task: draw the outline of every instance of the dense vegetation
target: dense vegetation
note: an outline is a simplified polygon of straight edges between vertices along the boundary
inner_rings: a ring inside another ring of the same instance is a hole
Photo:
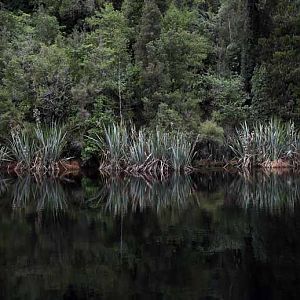
[[[268,120],[274,116],[285,121],[292,120],[297,126],[300,122],[300,4],[298,0],[96,0],[81,1],[77,0],[19,0],[1,0],[0,6],[0,131],[2,138],[10,137],[10,130],[25,130],[33,132],[37,124],[59,122],[73,129],[67,155],[88,158],[97,152],[97,147],[87,136],[95,138],[98,134],[104,136],[104,128],[120,122],[133,122],[136,127],[155,131],[158,127],[165,132],[183,132],[221,143],[225,134],[246,120]]]

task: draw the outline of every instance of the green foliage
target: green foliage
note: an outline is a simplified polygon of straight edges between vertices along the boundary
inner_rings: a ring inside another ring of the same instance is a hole
[[[135,46],[135,52],[136,60],[140,63],[142,63],[143,67],[147,67],[150,62],[148,59],[148,55],[147,44],[153,41],[159,37],[161,29],[160,20],[161,22],[161,14],[157,5],[154,0],[145,0],[144,4],[140,23],[140,27],[139,34]]]
[[[2,72],[3,76],[1,87],[1,97],[5,103],[11,103],[10,107],[5,107],[10,111],[16,107],[23,118],[27,117],[28,120],[33,119],[32,113],[34,108],[39,109],[43,119],[49,121],[54,118],[59,119],[65,119],[70,112],[68,109],[70,102],[72,80],[70,74],[69,61],[65,49],[61,48],[58,44],[46,46],[42,40],[46,38],[44,34],[47,33],[47,40],[49,45],[56,38],[59,28],[54,18],[41,13],[31,20],[28,15],[23,14],[15,17],[19,25],[23,24],[23,28],[16,27],[16,37],[12,38],[3,54],[3,68]],[[42,26],[48,26],[47,28]]]
[[[177,111],[171,108],[166,104],[165,103],[161,103],[158,108],[158,109],[155,120],[154,125],[159,127],[166,131],[183,130],[185,129],[185,123],[182,117]]]
[[[202,137],[215,140],[218,141],[222,141],[224,137],[224,132],[223,128],[217,125],[214,121],[208,120],[204,122],[203,122],[200,127],[200,133]]]
[[[35,36],[37,40],[45,44],[51,44],[53,43],[60,32],[60,27],[57,19],[53,16],[51,16],[46,13],[42,11],[38,11],[34,16],[33,14],[33,25],[35,29]]]
[[[138,27],[142,13],[143,5],[144,1],[142,0],[124,0],[122,4],[122,10],[124,13],[125,18],[128,25],[132,32],[131,33],[131,39],[134,40],[135,36],[136,35],[138,31]]]
[[[209,89],[210,95],[214,100],[213,101],[214,110],[212,114],[214,120],[218,122],[224,126],[234,126],[238,124],[246,118],[247,114],[247,107],[245,104],[246,99],[246,95],[243,89],[243,85],[240,78],[229,78],[229,79],[222,77],[209,76],[205,79],[208,80],[210,91]]]
[[[172,78],[172,89],[180,88],[186,84],[191,84],[197,71],[202,71],[204,65],[204,61],[207,57],[210,50],[210,46],[206,37],[201,32],[198,16],[195,10],[190,11],[186,9],[181,10],[172,5],[171,4],[163,19],[162,33],[160,39],[160,43],[161,43],[165,53],[166,66],[170,78]]]
[[[41,121],[51,125],[52,120],[69,124],[76,123],[78,128],[73,137],[81,143],[86,142],[82,157],[89,158],[95,151],[95,145],[83,137],[103,133],[103,125],[107,128],[115,122],[133,122],[137,127],[144,126],[153,131],[157,128],[168,133],[180,131],[195,137],[200,133],[207,139],[222,140],[222,127],[226,133],[245,120],[267,120],[273,116],[286,120],[292,120],[298,125],[300,121],[299,54],[299,33],[300,8],[297,0],[286,1],[202,0],[177,0],[171,1],[153,0],[139,1],[73,0],[33,0],[29,1],[1,1],[0,16],[0,129],[3,136],[18,125],[30,124]]]
[[[32,58],[32,62],[33,66],[31,79],[34,96],[36,100],[35,103],[35,107],[40,111],[42,119],[49,122],[53,119],[65,120],[70,112],[70,107],[72,79],[70,73],[70,66],[68,57],[65,50],[55,45],[53,45],[48,47],[42,46],[38,54]]]
[[[88,24],[94,30],[85,37],[85,44],[88,51],[83,57],[83,75],[81,81],[90,82],[88,87],[94,97],[104,96],[107,97],[112,101],[111,108],[121,119],[125,113],[130,107],[130,92],[127,87],[130,81],[133,70],[127,50],[129,40],[128,39],[129,31],[123,13],[113,9],[112,5],[108,4],[92,18],[87,19]]]
[[[155,125],[157,120],[160,120],[162,115],[173,116],[177,119],[185,120],[186,126],[189,130],[196,130],[201,120],[201,91],[195,87],[199,86],[200,78],[199,74],[205,70],[205,60],[211,51],[210,44],[207,38],[203,35],[196,10],[180,9],[173,5],[171,5],[166,12],[161,21],[161,33],[159,37],[148,43],[147,48],[150,59],[142,73],[141,79],[144,98],[143,99],[146,121],[153,119]]]

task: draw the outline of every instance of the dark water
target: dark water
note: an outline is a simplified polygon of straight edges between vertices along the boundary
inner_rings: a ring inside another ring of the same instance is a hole
[[[38,180],[32,177],[0,179],[0,299],[6,299],[265,299],[299,299],[300,291],[300,175],[263,175],[245,176],[220,173],[211,173],[188,177],[177,177],[164,182],[147,182],[141,179],[92,179]]]

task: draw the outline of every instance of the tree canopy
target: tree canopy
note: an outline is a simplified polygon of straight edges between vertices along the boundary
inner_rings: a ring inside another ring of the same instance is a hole
[[[163,127],[167,130],[183,130],[196,133],[200,132],[204,122],[208,121],[227,130],[246,119],[255,120],[260,119],[264,120],[274,116],[283,119],[292,119],[298,124],[300,120],[300,55],[300,4],[298,0],[166,0],[123,0],[90,0],[86,1],[72,0],[55,1],[51,0],[6,1],[2,0],[0,4],[0,127],[4,130],[17,124],[34,123],[37,117],[45,123],[55,120],[66,123],[75,123],[89,130],[101,123],[116,120],[134,121],[138,126]]]

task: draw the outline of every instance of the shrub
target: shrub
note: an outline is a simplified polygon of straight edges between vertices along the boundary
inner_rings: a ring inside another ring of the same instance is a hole
[[[204,137],[210,139],[212,139],[218,141],[222,141],[224,137],[224,132],[223,128],[217,125],[214,121],[208,120],[204,122],[203,122],[200,127],[200,134]]]

